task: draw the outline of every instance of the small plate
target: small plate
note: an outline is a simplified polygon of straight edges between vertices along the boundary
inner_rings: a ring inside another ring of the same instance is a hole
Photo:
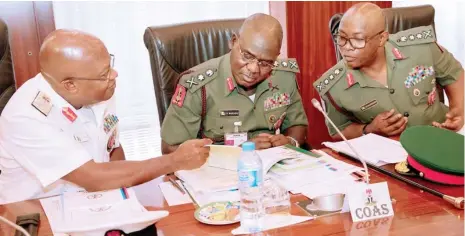
[[[195,211],[194,216],[197,220],[203,223],[213,225],[222,225],[233,224],[239,222],[240,220],[239,210],[240,206],[240,202],[231,202],[227,201],[225,202],[214,202],[203,206],[199,208]]]

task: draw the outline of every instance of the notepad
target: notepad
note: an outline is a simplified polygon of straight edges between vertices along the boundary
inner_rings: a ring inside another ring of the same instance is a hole
[[[398,141],[387,138],[374,134],[370,133],[370,134],[362,136],[358,138],[352,139],[348,141],[353,147],[362,157],[365,161],[375,165],[380,166],[390,163],[397,163],[406,160],[408,154]],[[352,157],[356,157],[355,153],[352,151],[347,143],[343,141],[340,142],[323,142],[323,146],[324,145],[338,152],[346,154]]]

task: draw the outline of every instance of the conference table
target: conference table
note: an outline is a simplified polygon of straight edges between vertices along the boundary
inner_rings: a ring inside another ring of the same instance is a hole
[[[391,177],[371,170],[370,177],[372,183],[387,182],[393,204],[394,216],[382,219],[353,223],[349,212],[321,217],[294,225],[262,232],[255,235],[278,235],[282,236],[313,235],[439,235],[464,235],[464,211],[456,208],[440,198]],[[149,210],[168,210],[170,215],[156,223],[158,236],[185,235],[208,235],[221,236],[232,235],[231,231],[239,226],[239,223],[223,226],[213,226],[200,223],[194,217],[195,208],[193,204],[186,204],[169,207],[157,185],[163,181],[169,181],[166,177],[162,176],[147,183],[133,187],[140,202]],[[34,213],[40,213],[40,222],[38,236],[49,236],[53,235],[47,218],[38,200],[29,200],[0,206],[0,214],[10,220],[15,222],[16,216]],[[297,202],[308,199],[304,196],[299,194],[291,196],[291,214],[296,215],[306,216],[305,212],[297,206]],[[456,187],[436,185],[422,181],[427,184],[435,186],[439,190],[454,196],[463,196],[464,192],[463,186]],[[359,163],[338,154],[329,149],[321,149],[329,154],[338,159],[361,167]],[[14,229],[0,222],[0,236],[7,236],[14,235]],[[382,168],[392,168],[392,164]]]

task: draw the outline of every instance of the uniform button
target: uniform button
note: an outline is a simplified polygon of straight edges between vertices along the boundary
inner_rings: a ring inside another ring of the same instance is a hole
[[[409,113],[408,112],[404,112],[404,117],[409,117]]]
[[[395,90],[393,89],[391,89],[389,90],[390,94],[394,94]]]

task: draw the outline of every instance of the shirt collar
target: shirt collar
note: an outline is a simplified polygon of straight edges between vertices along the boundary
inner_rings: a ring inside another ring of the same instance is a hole
[[[53,106],[55,106],[61,114],[63,108],[68,108],[72,110],[78,117],[81,121],[85,123],[90,121],[87,116],[80,114],[79,110],[76,109],[70,104],[54,90],[47,80],[45,79],[41,73],[37,74],[37,79],[39,82],[39,89],[45,93],[49,96],[52,102]],[[93,105],[85,107],[90,109],[94,112],[97,125],[99,125],[102,123],[104,114],[106,110],[108,101],[104,101]],[[110,99],[111,100],[114,98]]]
[[[372,80],[368,78],[359,70],[355,70],[348,68],[347,71],[345,81],[346,79],[346,90],[352,86],[357,83],[362,87],[379,87],[379,84]],[[392,71],[396,62],[397,61],[405,59],[409,57],[400,49],[396,47],[389,41],[384,45],[385,50],[386,64]]]

